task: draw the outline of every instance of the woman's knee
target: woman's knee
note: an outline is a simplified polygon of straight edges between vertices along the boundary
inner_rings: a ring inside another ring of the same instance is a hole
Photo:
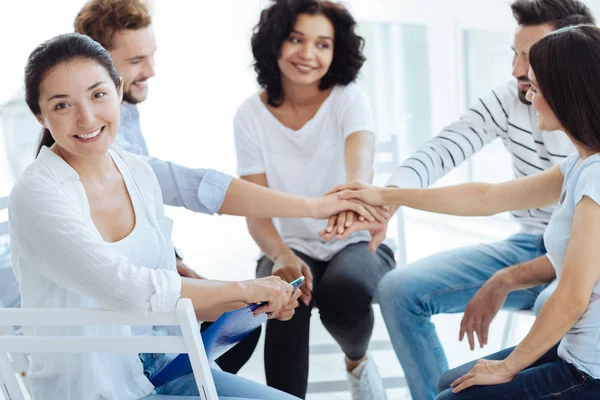
[[[461,367],[449,370],[444,373],[439,380],[437,386],[437,393],[440,394],[447,390],[447,389],[451,389],[451,384],[457,379],[463,375],[462,371],[457,371]]]
[[[333,315],[341,316],[346,314],[355,316],[361,312],[370,310],[376,288],[370,286],[366,283],[357,279],[346,279],[337,281],[323,282],[313,292],[313,297],[318,308],[322,316]]]
[[[452,392],[450,388],[447,388],[436,396],[434,400],[456,400],[457,398],[457,396]]]

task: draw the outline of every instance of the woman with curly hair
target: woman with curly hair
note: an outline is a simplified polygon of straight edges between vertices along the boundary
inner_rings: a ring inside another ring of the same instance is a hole
[[[374,138],[370,106],[366,96],[354,83],[365,59],[362,53],[364,40],[354,32],[355,20],[345,8],[331,1],[305,0],[279,0],[263,11],[251,41],[260,91],[249,98],[239,107],[234,120],[234,128],[239,174],[245,180],[285,192],[312,197],[320,196],[335,185],[355,179],[370,183],[373,174]],[[280,219],[276,224],[270,219],[248,218],[248,229],[263,253],[257,265],[257,277],[276,275],[289,282],[302,275],[306,277],[301,304],[293,318],[284,324],[271,321],[267,324],[265,348],[265,365],[267,384],[304,399],[307,389],[310,317],[312,308],[318,307],[323,324],[343,350],[353,399],[384,399],[385,392],[375,365],[366,353],[373,328],[374,318],[371,304],[379,279],[395,266],[393,251],[385,243],[371,254],[368,244],[370,237],[367,232],[357,232],[344,241],[326,242],[318,234],[325,226],[306,219]],[[357,218],[356,214],[344,212],[332,217],[334,229],[341,232]]]

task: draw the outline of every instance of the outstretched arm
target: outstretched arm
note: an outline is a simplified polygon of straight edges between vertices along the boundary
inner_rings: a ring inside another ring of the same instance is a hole
[[[488,216],[507,211],[528,209],[548,206],[558,202],[563,181],[563,177],[559,165],[537,174],[498,184],[476,183],[470,183],[439,188],[421,189],[377,188],[362,189],[362,184],[339,185],[331,191],[339,193],[340,198],[347,200],[355,199],[371,205],[390,205],[405,206],[430,212],[453,215],[466,216]]]

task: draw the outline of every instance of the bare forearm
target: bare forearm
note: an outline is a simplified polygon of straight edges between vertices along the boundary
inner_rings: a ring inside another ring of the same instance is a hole
[[[272,218],[276,217],[287,218],[292,218],[311,217],[310,200],[303,197],[292,195],[277,191],[239,179],[234,179],[230,185],[219,213],[230,215],[244,216],[258,218]]]
[[[497,184],[477,183],[470,183],[439,188],[415,189],[386,188],[381,193],[382,201],[388,204],[397,204],[431,212],[463,216],[487,216],[506,211],[523,210],[551,205],[556,203],[560,195],[563,178],[559,168],[556,166],[537,174]]]
[[[246,290],[243,283],[239,282],[229,282],[188,278],[182,278],[182,282],[180,298],[187,298],[191,299],[195,309],[197,318],[201,320],[211,320],[231,308],[231,304],[236,303],[241,304],[245,303]]]
[[[509,291],[521,290],[552,282],[556,277],[555,271],[548,257],[544,255],[535,259],[506,268],[496,272],[492,278],[504,284]]]
[[[233,302],[217,306],[211,310],[196,312],[196,318],[201,321],[215,321],[226,312],[239,309],[248,305],[242,302]]]
[[[536,361],[551,348],[558,343],[577,321],[585,311],[585,307],[579,306],[575,306],[571,300],[572,296],[567,293],[562,293],[559,287],[552,296],[547,300],[537,317],[533,326],[528,334],[525,338],[515,349],[507,359],[507,363],[513,371],[520,371],[526,368]]]
[[[369,132],[355,132],[348,136],[345,143],[345,165],[347,182],[357,181],[367,183],[371,183],[373,178],[373,165],[375,145],[374,135]]]
[[[464,216],[485,216],[495,214],[504,210],[495,207],[494,203],[487,201],[489,197],[490,185],[482,183],[469,183],[460,185],[429,189],[411,189],[387,188],[384,190],[383,197],[384,203],[399,206],[401,205],[430,212]]]
[[[282,253],[289,250],[288,246],[283,241],[276,229],[271,219],[248,218],[247,221],[249,232],[261,250],[267,257],[273,261]]]
[[[354,181],[358,181],[367,183],[371,183],[373,178],[373,170],[372,166],[373,160],[370,151],[359,151],[358,153],[346,157],[346,176],[348,182]]]

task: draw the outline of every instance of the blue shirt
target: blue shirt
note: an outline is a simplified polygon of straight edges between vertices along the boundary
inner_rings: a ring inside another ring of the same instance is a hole
[[[555,209],[544,235],[544,241],[548,252],[547,255],[551,261],[556,271],[557,278],[560,279],[572,227],[574,214],[576,206],[583,197],[587,196],[600,205],[600,154],[596,154],[585,159],[578,165],[579,155],[575,153],[565,159],[560,166],[564,181],[561,193],[561,200]],[[596,281],[587,310],[568,332],[559,344],[558,355],[563,359],[594,378],[600,379],[600,282]]]
[[[194,169],[185,167],[149,156],[146,143],[140,127],[139,118],[139,112],[136,105],[122,102],[120,107],[121,113],[119,132],[115,140],[114,144],[132,153],[149,157],[149,163],[158,179],[162,194],[164,204],[172,206],[182,206],[192,211],[208,214],[212,214],[218,212],[222,205],[227,191],[232,179],[229,175],[210,169]]]

